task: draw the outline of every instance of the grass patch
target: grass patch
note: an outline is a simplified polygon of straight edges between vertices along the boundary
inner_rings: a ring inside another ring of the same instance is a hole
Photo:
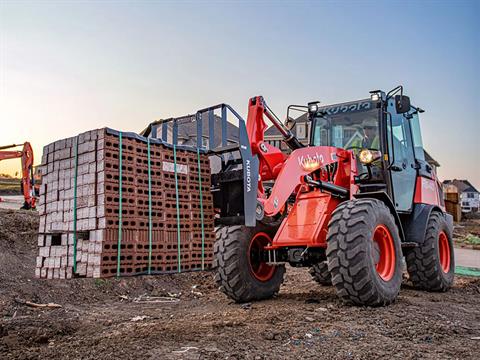
[[[102,287],[106,285],[107,283],[107,281],[106,280],[97,278],[94,283],[96,287]]]
[[[480,245],[480,237],[476,236],[472,234],[468,234],[465,238],[464,242],[467,244],[474,245]]]
[[[456,266],[455,270],[455,274],[466,276],[476,277],[480,277],[480,269],[467,267],[457,266]]]

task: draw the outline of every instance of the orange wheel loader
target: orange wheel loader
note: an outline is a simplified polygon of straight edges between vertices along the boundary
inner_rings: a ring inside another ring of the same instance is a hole
[[[333,285],[339,297],[348,303],[363,306],[382,306],[392,303],[399,294],[402,278],[402,261],[404,257],[411,282],[416,288],[428,291],[446,291],[452,286],[454,275],[454,256],[452,240],[453,218],[445,212],[441,185],[432,167],[426,162],[420,130],[419,115],[423,110],[412,105],[400,85],[388,93],[378,90],[372,91],[367,99],[328,106],[313,102],[303,106],[292,105],[287,112],[287,122],[283,124],[259,95],[249,100],[247,124],[240,124],[239,138],[241,158],[226,158],[219,173],[211,176],[215,207],[218,211],[214,264],[216,281],[226,295],[239,303],[270,298],[278,292],[284,278],[285,264],[309,268],[314,280],[323,285]],[[294,135],[292,129],[296,121],[289,116],[290,109],[302,110],[304,120],[310,131],[309,144],[302,144]],[[272,122],[291,151],[288,155],[265,140],[266,118]]]

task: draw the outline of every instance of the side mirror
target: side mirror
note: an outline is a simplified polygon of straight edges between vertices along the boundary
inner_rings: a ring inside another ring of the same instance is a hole
[[[289,115],[285,121],[285,126],[288,130],[292,130],[296,123],[295,119],[294,119],[291,117]]]
[[[410,103],[410,99],[408,96],[402,95],[396,95],[395,98],[395,104],[397,113],[402,114],[407,112],[410,111],[411,106]]]

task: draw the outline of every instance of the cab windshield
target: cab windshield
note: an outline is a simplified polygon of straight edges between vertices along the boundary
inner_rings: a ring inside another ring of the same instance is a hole
[[[342,106],[336,106],[340,111],[332,111],[333,107],[328,108],[324,110],[322,115],[316,116],[313,120],[313,131],[312,146],[331,146],[346,149],[361,149],[366,148],[376,150],[380,150],[379,132],[379,111],[371,106],[371,103],[365,103],[370,105],[368,110],[358,111],[348,111],[348,107],[344,106],[347,110],[342,112]]]

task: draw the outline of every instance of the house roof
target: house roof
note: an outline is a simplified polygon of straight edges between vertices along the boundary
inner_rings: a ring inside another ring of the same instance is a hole
[[[264,132],[265,136],[281,136],[281,134],[277,128],[273,125],[272,125]],[[307,122],[307,116],[308,115],[304,114],[302,115],[296,119],[295,118],[296,123],[295,125],[300,123],[304,123]],[[291,130],[294,135],[296,135],[296,126],[294,126]]]
[[[474,192],[478,193],[478,192],[474,186],[467,180],[464,180],[455,179],[451,180],[446,180],[442,183],[445,185],[453,185],[457,188],[460,193],[467,192]]]

